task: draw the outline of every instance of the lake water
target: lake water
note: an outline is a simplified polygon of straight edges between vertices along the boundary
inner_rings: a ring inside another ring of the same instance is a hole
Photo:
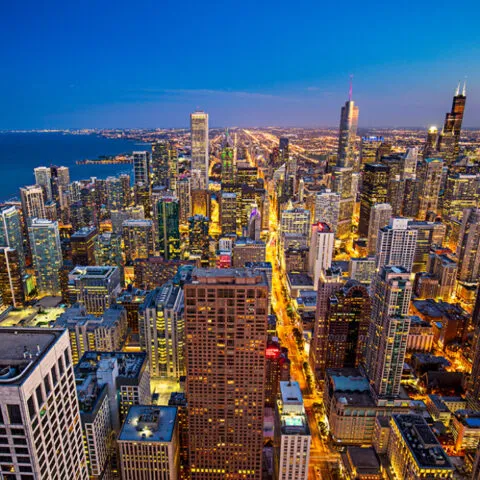
[[[103,155],[115,155],[123,153],[130,153],[136,150],[150,150],[150,146],[129,140],[121,139],[109,139],[95,135],[77,135],[58,133],[0,133],[0,200],[5,200],[15,197],[19,198],[19,188],[24,185],[34,184],[34,178],[33,169],[38,166],[45,166],[56,165],[69,167],[71,180],[87,179],[93,176],[101,178],[121,173],[131,173],[131,166],[127,164],[101,165],[75,165],[76,160],[95,159]]]

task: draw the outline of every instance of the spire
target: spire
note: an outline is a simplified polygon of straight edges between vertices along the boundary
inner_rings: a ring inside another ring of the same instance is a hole
[[[455,96],[458,96],[460,93],[460,84],[461,82],[459,81],[455,92]]]
[[[466,81],[465,79],[462,91],[462,95],[465,96],[466,96]]]
[[[349,101],[352,101],[352,91],[353,87],[352,83],[353,79],[353,74],[350,75],[350,79],[349,96]]]

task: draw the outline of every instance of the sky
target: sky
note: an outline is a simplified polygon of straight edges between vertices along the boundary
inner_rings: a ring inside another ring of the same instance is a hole
[[[0,129],[81,128],[143,128],[188,126],[190,112],[198,108],[209,112],[211,126],[338,126],[340,107],[348,97],[349,75],[353,75],[353,96],[360,109],[359,126],[441,126],[458,81],[467,81],[467,102],[464,127],[480,127],[480,1],[465,0],[459,4],[440,0],[344,2],[245,0],[233,2],[198,1],[48,0],[0,1]]]

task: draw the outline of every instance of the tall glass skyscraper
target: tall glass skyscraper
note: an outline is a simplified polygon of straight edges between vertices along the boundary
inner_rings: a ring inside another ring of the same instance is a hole
[[[208,134],[209,130],[208,123],[208,114],[200,111],[191,114],[190,118],[191,122],[191,132],[192,154],[191,164],[193,170],[200,172],[200,178],[201,188],[208,188],[209,149],[209,145]]]
[[[177,198],[173,197],[163,197],[158,203],[158,236],[159,238],[158,249],[160,256],[167,260],[176,259],[180,258],[180,242],[179,219],[179,202]]]
[[[42,294],[58,295],[61,289],[59,272],[63,263],[59,232],[58,223],[43,219],[34,218],[28,228],[29,232],[30,245],[37,284],[38,291]]]
[[[23,245],[23,237],[21,221],[19,212],[16,207],[12,206],[11,207],[7,207],[0,210],[0,245],[13,248],[17,251],[19,262],[23,272],[25,268],[25,257]]]

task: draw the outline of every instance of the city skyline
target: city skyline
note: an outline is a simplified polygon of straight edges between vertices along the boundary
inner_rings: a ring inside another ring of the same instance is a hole
[[[95,16],[87,6],[64,5],[54,1],[45,9],[30,1],[29,16],[40,21],[26,20],[23,9],[14,4],[4,5],[0,42],[16,47],[5,51],[0,68],[0,128],[161,127],[187,126],[187,115],[197,108],[210,112],[211,125],[253,125],[265,126],[281,121],[281,125],[320,126],[337,124],[338,105],[347,98],[349,74],[354,74],[354,98],[363,111],[359,126],[441,126],[447,106],[442,102],[466,76],[470,93],[464,126],[480,126],[480,99],[474,87],[480,83],[479,50],[473,39],[477,36],[475,20],[478,6],[469,1],[455,12],[456,22],[450,22],[451,9],[427,2],[416,6],[415,15],[397,5],[371,4],[369,9],[348,0],[340,10],[333,5],[309,5],[301,9],[289,9],[288,18],[283,4],[243,2],[241,9],[216,9],[186,1],[181,24],[166,21],[160,36],[155,18],[178,18],[175,5],[136,5],[135,9],[109,8],[108,4],[94,7]],[[191,33],[204,24],[203,55],[196,55],[191,47]],[[219,43],[216,32],[227,21],[230,34]],[[325,38],[331,38],[330,46],[325,49]],[[441,35],[448,24],[449,35]],[[434,37],[426,32],[440,32]]]

